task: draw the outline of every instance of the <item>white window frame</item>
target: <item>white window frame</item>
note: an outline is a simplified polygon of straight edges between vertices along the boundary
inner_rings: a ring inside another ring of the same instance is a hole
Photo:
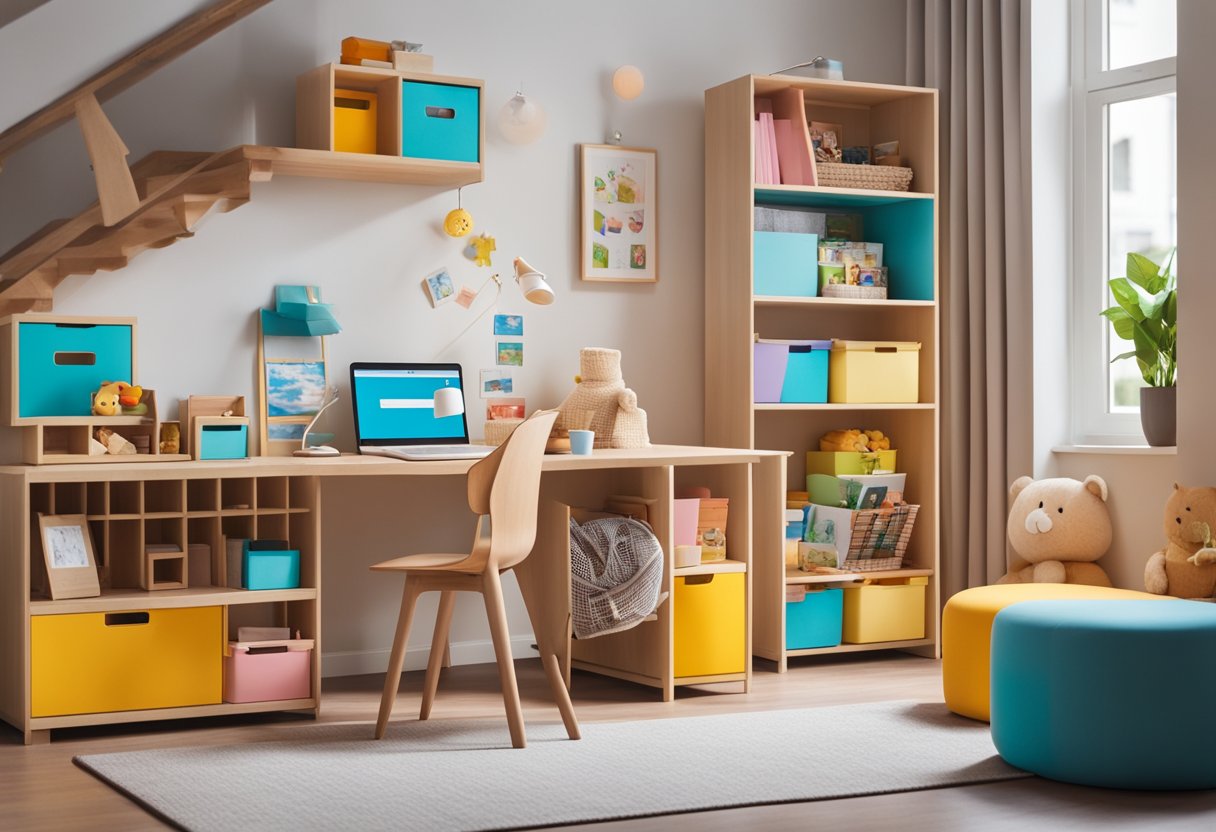
[[[1142,444],[1144,440],[1138,412],[1110,413],[1108,379],[1110,355],[1105,330],[1111,325],[1099,313],[1111,304],[1106,279],[1110,269],[1106,230],[1109,207],[1109,165],[1106,108],[1110,104],[1176,92],[1176,56],[1107,71],[1106,0],[1071,0],[1073,188],[1072,192],[1073,226],[1070,351],[1072,388],[1071,418],[1073,439],[1078,444]]]

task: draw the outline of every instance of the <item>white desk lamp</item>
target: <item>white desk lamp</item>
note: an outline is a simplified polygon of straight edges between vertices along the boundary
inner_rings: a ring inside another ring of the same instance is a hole
[[[456,387],[445,386],[436,390],[433,397],[434,410],[436,419],[463,414],[465,410],[463,391]]]
[[[308,457],[316,457],[337,456],[341,453],[337,448],[327,445],[307,445],[309,434],[324,411],[337,402],[339,397],[336,388],[330,387],[325,390],[324,401],[304,431],[301,441],[301,447],[293,452],[293,456]]]
[[[538,305],[551,305],[555,299],[555,294],[545,275],[532,267],[521,258],[514,259],[515,281],[524,297],[528,302]],[[436,353],[436,358],[443,355],[492,310],[496,308],[502,289],[502,278],[495,272],[479,288],[477,294],[481,293],[491,281],[495,283],[496,289],[493,302],[483,309],[463,330]]]

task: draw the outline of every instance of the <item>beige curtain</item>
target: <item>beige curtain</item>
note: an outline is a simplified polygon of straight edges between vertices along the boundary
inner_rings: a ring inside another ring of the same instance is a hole
[[[941,403],[942,445],[942,598],[967,587],[993,582],[1006,572],[1007,485],[1018,476],[1032,473],[1031,300],[1029,266],[1029,0],[909,0],[908,81],[939,89],[941,153],[940,195],[943,355]]]

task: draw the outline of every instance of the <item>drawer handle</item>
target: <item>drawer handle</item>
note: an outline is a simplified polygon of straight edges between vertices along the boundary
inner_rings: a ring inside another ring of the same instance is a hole
[[[284,653],[289,652],[289,648],[283,644],[279,646],[253,647],[247,649],[248,655],[258,655],[280,653]]]
[[[65,352],[55,352],[53,356],[53,360],[56,365],[65,366],[91,366],[96,364],[96,354],[92,352]]]
[[[885,347],[881,346],[879,347],[875,347],[875,353],[894,353],[898,352],[898,348],[894,347]]]
[[[456,114],[454,108],[428,106],[424,108],[426,116],[431,118],[454,119]]]
[[[370,110],[370,100],[345,97],[336,97],[334,99],[334,106],[349,109]]]
[[[236,432],[243,429],[245,425],[214,425],[206,426],[206,425],[202,427],[202,432],[206,433],[217,432]]]
[[[116,626],[139,625],[148,624],[150,620],[150,614],[145,611],[143,612],[131,612],[109,613],[105,614],[105,626]]]
[[[55,323],[54,326],[58,328],[90,329],[99,325],[91,323]]]
[[[713,573],[704,575],[694,575],[685,577],[685,585],[702,585],[711,583],[714,577]]]

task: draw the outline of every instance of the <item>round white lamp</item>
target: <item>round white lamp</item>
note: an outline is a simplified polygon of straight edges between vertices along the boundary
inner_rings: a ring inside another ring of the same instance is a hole
[[[544,110],[536,100],[517,91],[499,110],[497,122],[500,131],[504,138],[511,143],[523,145],[532,143],[542,135],[547,125],[547,116]]]
[[[642,92],[644,88],[644,76],[640,69],[632,65],[625,65],[618,68],[613,74],[612,83],[613,90],[618,97],[624,100],[631,100],[637,98]]]

